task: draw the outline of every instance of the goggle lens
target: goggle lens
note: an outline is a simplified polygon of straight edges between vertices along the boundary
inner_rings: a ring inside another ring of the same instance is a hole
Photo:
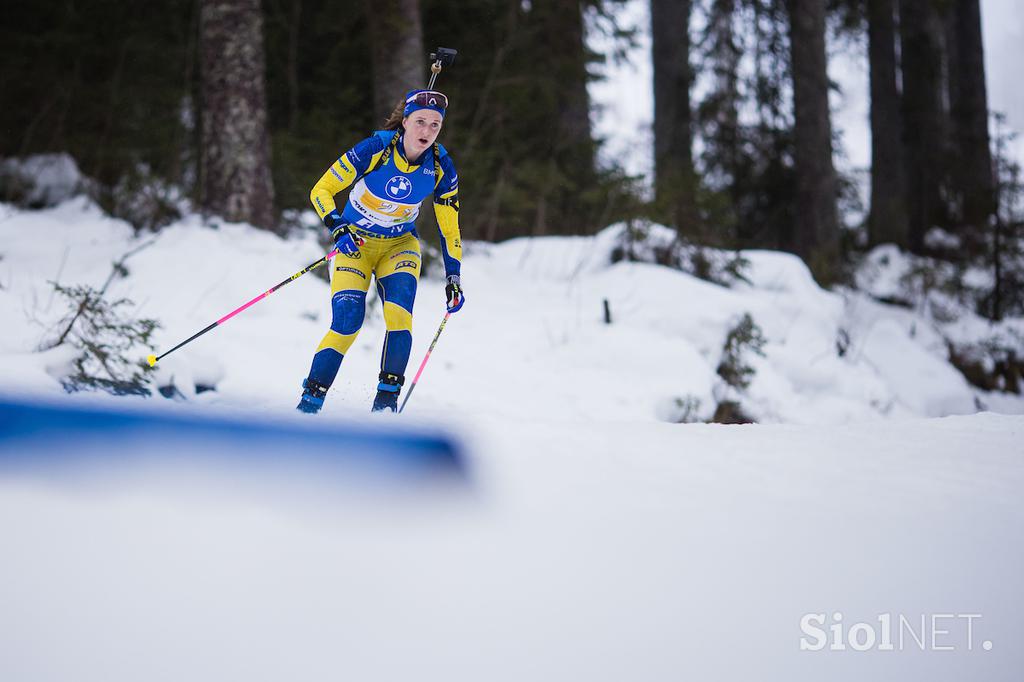
[[[447,96],[440,92],[436,91],[422,91],[406,100],[406,105],[414,103],[418,106],[423,107],[434,107],[443,109],[447,109],[448,105],[448,100]]]

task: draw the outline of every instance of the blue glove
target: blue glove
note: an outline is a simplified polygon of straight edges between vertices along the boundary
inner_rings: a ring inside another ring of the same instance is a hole
[[[337,210],[333,210],[324,217],[324,223],[331,231],[332,238],[334,241],[339,252],[347,256],[352,256],[358,252],[359,245],[359,241],[349,226],[340,215]]]
[[[445,290],[447,301],[447,308],[449,313],[458,312],[463,306],[465,299],[461,284],[459,275],[449,275],[447,278],[447,284]]]

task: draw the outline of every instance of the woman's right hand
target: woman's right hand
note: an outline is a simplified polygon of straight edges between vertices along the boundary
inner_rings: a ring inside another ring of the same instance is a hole
[[[334,229],[331,236],[334,240],[338,251],[347,256],[352,256],[358,253],[359,245],[357,238],[348,225],[343,225]]]
[[[337,210],[331,210],[324,218],[324,223],[331,232],[332,238],[335,242],[338,251],[347,256],[354,256],[358,251],[359,245],[363,242],[352,231],[350,226],[341,216]]]

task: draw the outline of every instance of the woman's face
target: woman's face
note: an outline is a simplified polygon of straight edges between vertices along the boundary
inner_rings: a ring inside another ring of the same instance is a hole
[[[406,131],[404,139],[407,156],[417,157],[434,143],[442,127],[442,117],[439,112],[428,109],[419,109],[403,119],[403,125]]]

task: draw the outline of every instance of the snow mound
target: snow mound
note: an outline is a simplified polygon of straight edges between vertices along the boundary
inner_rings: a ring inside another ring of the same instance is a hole
[[[84,179],[74,159],[67,153],[34,155],[22,158],[9,158],[0,160],[0,187],[4,187],[1,193],[4,200],[14,200],[22,205],[34,208],[53,207],[79,193],[84,186]]]

